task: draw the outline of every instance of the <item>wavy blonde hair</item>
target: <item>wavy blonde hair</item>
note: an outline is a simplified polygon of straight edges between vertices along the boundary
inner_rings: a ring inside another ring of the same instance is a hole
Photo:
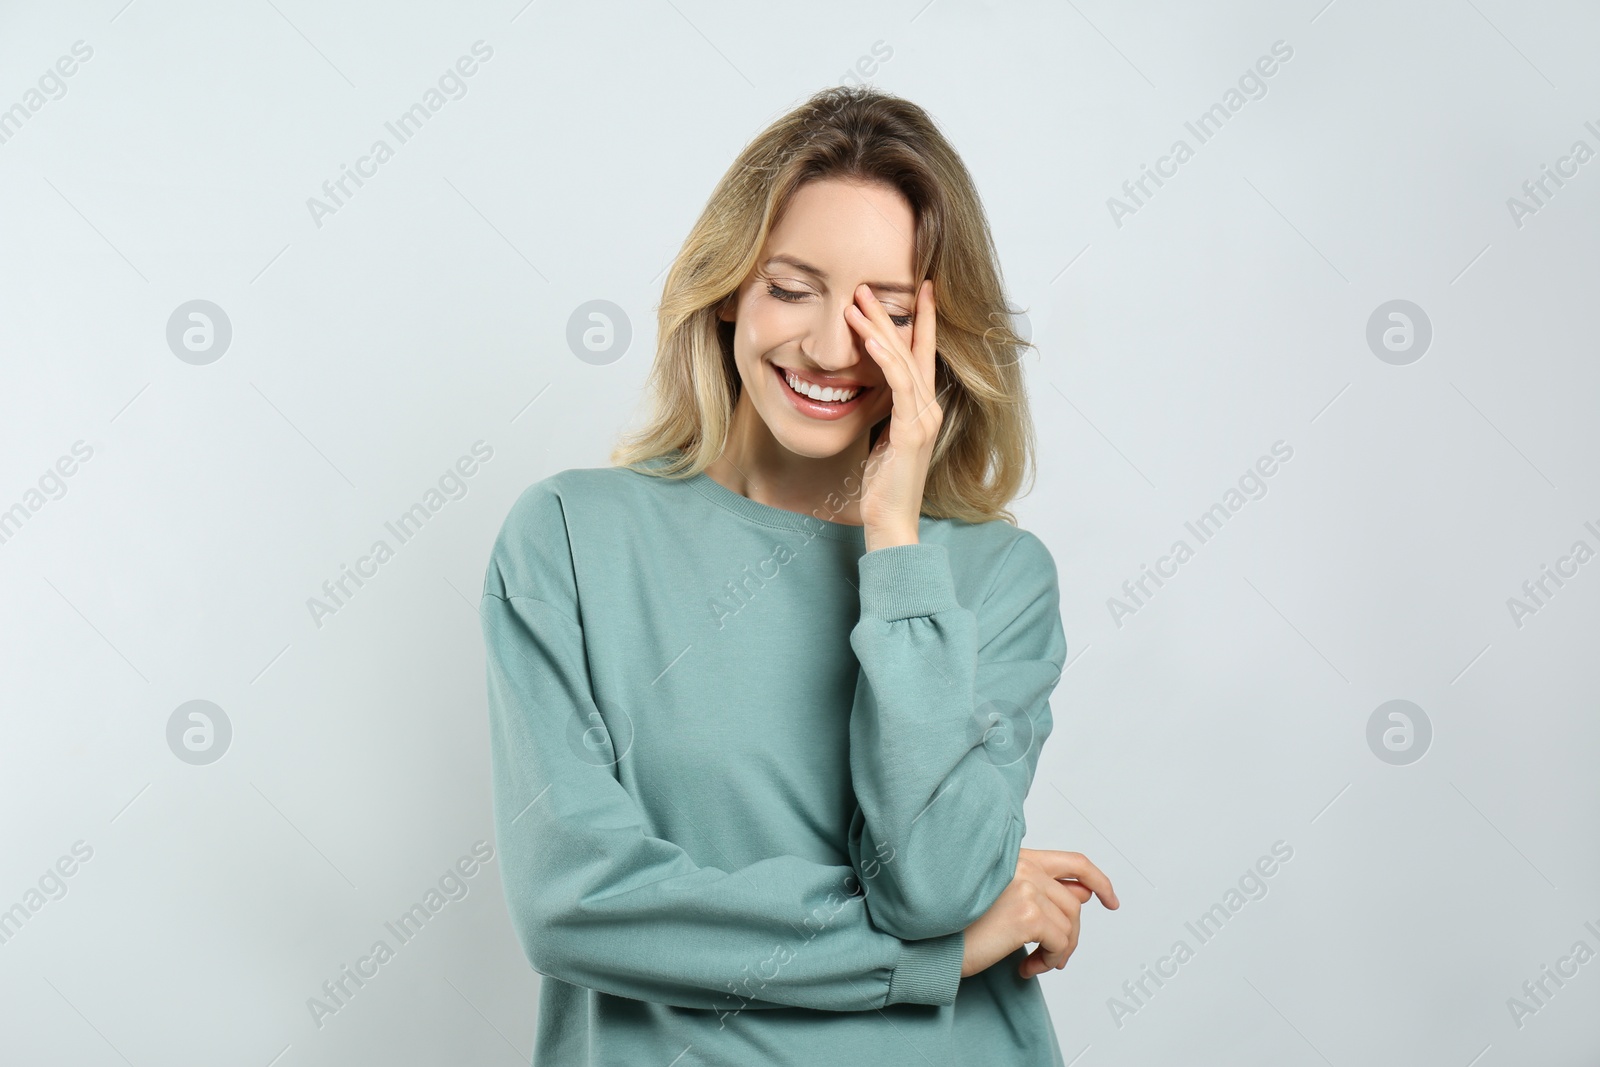
[[[1019,354],[1032,345],[1013,332],[995,247],[974,183],[956,152],[922,107],[868,86],[835,86],[820,91],[752,139],[720,180],[669,270],[658,311],[658,348],[647,384],[650,414],[643,428],[623,435],[610,456],[612,464],[659,476],[688,477],[704,469],[722,453],[741,386],[733,352],[732,323],[719,322],[718,309],[746,281],[775,224],[802,184],[828,178],[883,183],[908,198],[916,220],[915,259],[920,278],[935,278],[937,309],[936,397],[944,413],[924,488],[922,515],[976,522],[1016,519],[1005,506],[1032,480],[1036,446]]]

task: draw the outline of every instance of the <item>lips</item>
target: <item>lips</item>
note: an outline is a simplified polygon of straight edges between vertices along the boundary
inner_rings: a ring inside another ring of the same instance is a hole
[[[849,390],[857,390],[866,388],[865,383],[850,381],[844,382],[812,378],[804,374],[780,366],[779,370],[787,376],[792,376],[806,383],[823,388],[829,388]]]
[[[818,420],[831,420],[840,418],[854,411],[871,391],[871,387],[861,386],[855,396],[848,401],[838,402],[817,401],[795,391],[786,380],[787,372],[783,368],[772,365],[775,376],[783,393],[794,407],[803,414]]]

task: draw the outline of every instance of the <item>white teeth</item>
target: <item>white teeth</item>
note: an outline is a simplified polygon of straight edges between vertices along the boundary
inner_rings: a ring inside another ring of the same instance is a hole
[[[858,389],[822,388],[803,381],[792,374],[786,373],[785,378],[790,387],[796,391],[812,399],[827,402],[840,402],[853,398],[860,390]]]

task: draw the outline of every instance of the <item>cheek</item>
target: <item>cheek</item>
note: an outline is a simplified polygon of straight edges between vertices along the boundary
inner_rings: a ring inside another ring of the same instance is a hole
[[[805,310],[802,306],[787,303],[771,297],[764,293],[752,293],[740,311],[753,330],[762,331],[789,328],[804,318]]]

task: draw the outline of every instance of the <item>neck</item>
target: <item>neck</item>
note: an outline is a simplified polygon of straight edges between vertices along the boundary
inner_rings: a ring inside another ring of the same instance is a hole
[[[756,502],[848,525],[861,525],[860,499],[870,431],[836,455],[816,458],[794,453],[779,443],[750,403],[747,394],[741,393],[734,411],[727,442],[721,454],[705,470],[713,480]]]

